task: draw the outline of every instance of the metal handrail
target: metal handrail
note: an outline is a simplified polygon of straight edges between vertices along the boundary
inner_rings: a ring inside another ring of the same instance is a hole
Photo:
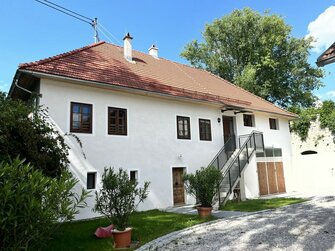
[[[223,175],[224,177],[225,175],[229,170],[237,158],[238,158],[245,146],[251,138],[251,137],[253,134],[254,133],[250,134],[249,133],[248,140],[246,140],[242,146],[242,148],[241,146],[238,152],[232,160],[231,163],[226,170]]]
[[[230,141],[235,140],[235,150],[236,148],[236,142],[235,135],[230,136],[229,138],[223,146],[215,156],[208,166],[208,167],[213,165],[216,160],[217,162],[217,159],[226,148],[227,145],[230,144]]]
[[[262,144],[264,149],[264,147],[263,132],[253,131],[251,134],[247,135],[243,135],[239,136],[239,138],[249,136],[240,148],[236,155],[232,158],[232,160],[223,174],[223,178],[222,181],[224,180],[227,175],[228,175],[229,179],[229,190],[223,199],[222,203],[224,203],[231,193],[233,188],[237,183],[238,179],[238,177],[241,177],[241,174],[247,164],[252,156],[253,156],[254,152],[257,151],[257,145],[255,136],[257,135],[261,135],[262,137]],[[232,181],[231,178],[231,172],[230,172],[236,161],[237,159],[238,161],[238,175],[236,179]],[[241,153],[246,149],[246,154],[247,154],[246,158],[246,162],[241,167],[240,158]],[[252,137],[254,140],[253,150],[249,153],[247,149],[248,149],[248,144],[252,143]],[[219,202],[221,205],[220,189],[221,183],[218,188],[218,192]]]

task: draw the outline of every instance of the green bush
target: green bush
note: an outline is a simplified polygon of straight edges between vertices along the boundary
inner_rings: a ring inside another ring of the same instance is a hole
[[[117,173],[113,168],[105,168],[104,172],[102,176],[102,187],[100,191],[96,193],[96,203],[94,211],[98,212],[106,216],[115,226],[117,230],[123,231],[128,226],[129,218],[130,214],[135,211],[139,203],[143,202],[147,198],[148,192],[149,182],[144,182],[143,188],[138,188],[138,181],[130,181],[127,171],[120,168]]]
[[[71,191],[77,182],[69,172],[63,171],[61,175],[57,179],[46,176],[39,170],[37,170],[28,164],[24,164],[21,160],[15,159],[12,163],[0,162],[0,203],[1,207],[0,214],[0,250],[38,250],[41,246],[55,231],[56,223],[73,219],[79,208],[85,206],[85,200],[87,193],[83,191],[80,196]]]
[[[201,169],[196,171],[195,174],[188,174],[184,175],[183,179],[185,184],[185,188],[187,192],[195,197],[202,207],[210,207],[213,205],[215,196],[217,193],[217,188],[223,177],[221,171],[214,167],[201,167]]]
[[[0,92],[0,161],[10,161],[18,156],[23,159],[25,159],[25,163],[30,163],[36,168],[40,169],[45,174],[51,177],[56,177],[60,176],[63,170],[67,170],[68,162],[68,147],[65,143],[63,137],[47,120],[46,110],[41,107],[37,107],[31,102],[25,102],[18,100],[13,100],[7,97],[4,93]]]

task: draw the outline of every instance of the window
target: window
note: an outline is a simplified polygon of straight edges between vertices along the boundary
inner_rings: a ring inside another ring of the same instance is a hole
[[[189,117],[177,116],[177,138],[180,139],[191,139],[190,130],[190,119]]]
[[[71,109],[70,128],[70,132],[83,133],[92,133],[92,105],[90,104],[79,103],[71,102]]]
[[[278,124],[278,119],[270,118],[269,117],[269,121],[270,129],[274,130],[278,130],[279,129]]]
[[[243,114],[243,116],[244,126],[253,127],[255,126],[254,117],[254,115],[247,114]]]
[[[268,147],[270,148],[265,148],[265,153],[263,152],[258,152],[256,153],[256,157],[282,157],[282,149],[280,148],[276,148]]]
[[[127,110],[125,109],[112,107],[108,107],[108,134],[111,135],[127,135]]]
[[[204,119],[199,119],[199,130],[200,140],[205,140],[210,141],[212,140],[211,133],[211,124],[210,120]]]
[[[301,152],[301,155],[305,155],[318,154],[318,152],[312,150],[309,150]]]
[[[95,189],[96,187],[96,172],[91,172],[87,173],[87,189]]]
[[[132,170],[131,172],[130,170],[130,174],[129,177],[131,181],[137,181],[138,179],[138,171],[134,170]]]

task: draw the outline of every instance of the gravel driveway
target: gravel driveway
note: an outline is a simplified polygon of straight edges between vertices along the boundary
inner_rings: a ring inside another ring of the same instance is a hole
[[[217,221],[181,231],[160,239],[153,243],[149,243],[141,248],[141,250],[162,250],[185,251],[189,250],[193,251],[216,250],[318,250],[335,250],[335,197],[320,197],[308,202],[285,207],[275,210],[271,210],[245,216],[217,220]]]

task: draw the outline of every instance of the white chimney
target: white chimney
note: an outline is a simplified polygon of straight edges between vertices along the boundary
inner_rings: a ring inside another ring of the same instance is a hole
[[[132,62],[132,46],[131,42],[133,38],[133,37],[130,36],[129,32],[128,32],[123,39],[124,41],[124,56],[128,61]]]
[[[155,58],[158,59],[158,49],[155,45],[154,43],[149,49],[149,55],[150,55]]]

